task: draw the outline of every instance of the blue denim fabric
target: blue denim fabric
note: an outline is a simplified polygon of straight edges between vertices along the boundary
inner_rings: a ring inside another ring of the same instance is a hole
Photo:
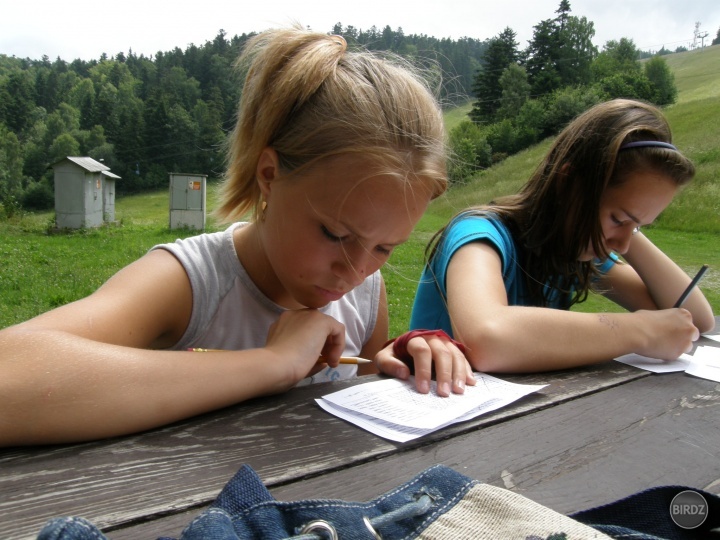
[[[414,538],[437,519],[454,507],[477,482],[447,467],[439,465],[427,470],[408,482],[372,501],[364,503],[322,499],[288,502],[276,501],[253,470],[244,465],[224,488],[210,508],[194,519],[182,533],[180,540],[319,540],[332,538],[322,527],[330,523],[340,539],[358,540],[375,538],[366,522],[386,540]],[[719,539],[720,535],[711,533],[711,529],[720,527],[720,497],[698,490],[708,503],[708,518],[699,528],[686,530],[675,525],[670,516],[670,504],[675,495],[690,488],[671,486],[650,489],[606,505],[569,515],[574,519],[619,540],[677,540],[712,538]],[[49,522],[38,535],[38,540],[108,540],[93,524],[80,518],[59,518]],[[159,540],[174,540],[163,536]]]
[[[56,518],[48,521],[38,535],[37,540],[107,540],[105,536],[91,523],[83,518],[73,517],[65,517],[61,518]]]
[[[720,540],[720,497],[697,489],[678,486],[663,486],[648,489],[608,504],[568,515],[572,518],[596,529],[616,539],[651,540],[695,540],[709,538]],[[675,524],[670,516],[670,505],[675,495],[687,490],[695,491],[703,496],[708,505],[707,517],[702,525],[693,529],[684,529]],[[712,529],[719,529],[713,534]]]
[[[427,470],[405,484],[372,501],[363,503],[338,500],[308,500],[293,502],[276,501],[253,470],[244,465],[224,488],[210,508],[190,523],[181,536],[181,540],[273,540],[330,538],[321,527],[322,523],[305,533],[303,528],[319,520],[331,524],[341,539],[365,540],[374,538],[365,520],[386,540],[412,538],[459,502],[476,482],[445,466],[438,465]],[[79,518],[61,518],[50,521],[40,533],[37,540],[107,540],[91,523]]]
[[[244,539],[283,540],[293,537],[302,537],[304,527],[318,520],[331,524],[340,538],[363,540],[374,538],[362,519],[368,519],[385,540],[412,537],[454,506],[476,482],[444,466],[434,466],[402,486],[370,502],[365,503],[336,500],[308,500],[293,502],[281,502],[274,499],[251,468],[244,465],[222,491],[209,510],[191,523],[181,536],[181,540],[219,539],[228,540]],[[387,519],[393,512],[400,511],[411,515]],[[210,529],[218,536],[209,536]],[[320,538],[329,537],[321,533]]]

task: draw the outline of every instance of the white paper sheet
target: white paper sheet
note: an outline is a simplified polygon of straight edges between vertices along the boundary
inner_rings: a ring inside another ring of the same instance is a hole
[[[502,407],[528,394],[542,389],[547,385],[523,385],[507,382],[485,374],[475,373],[477,385],[467,386],[464,394],[452,394],[446,398],[437,395],[435,381],[431,383],[430,394],[421,394],[416,391],[414,377],[407,380],[391,379],[358,385],[325,396],[315,401],[325,410],[381,437],[400,442],[411,440],[456,422],[461,422]]]
[[[715,381],[720,383],[720,348],[707,346],[698,346],[693,357],[693,361],[689,367],[684,371],[691,375]]]
[[[683,371],[691,375],[720,382],[720,348],[711,346],[704,346],[700,345],[696,347],[693,355],[683,354],[677,360],[671,361],[665,361],[636,354],[630,354],[619,357],[614,360],[643,369],[657,373],[665,373],[670,372]]]
[[[616,358],[615,360],[622,363],[657,373],[664,373],[681,371],[685,371],[689,365],[691,361],[689,356],[684,354],[674,361],[667,361],[632,353]]]

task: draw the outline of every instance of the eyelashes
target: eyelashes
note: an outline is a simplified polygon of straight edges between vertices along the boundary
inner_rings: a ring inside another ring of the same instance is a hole
[[[619,226],[620,227],[625,226],[625,222],[622,221],[618,219],[613,215],[611,215],[611,219],[615,225]],[[639,224],[632,229],[632,235],[636,234],[640,231],[641,227]]]
[[[332,233],[325,225],[321,225],[320,227],[323,235],[332,242],[336,243],[340,243],[347,239],[347,236],[338,236]],[[374,250],[384,256],[388,256],[392,253],[392,249],[388,249],[384,247],[380,246],[376,246]]]
[[[324,236],[331,241],[336,242],[340,242],[345,238],[334,235],[329,229],[323,225],[320,226],[321,230]]]

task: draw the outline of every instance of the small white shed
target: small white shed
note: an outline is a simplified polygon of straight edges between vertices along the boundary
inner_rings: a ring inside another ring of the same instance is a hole
[[[185,228],[204,230],[206,219],[206,183],[207,175],[184,173],[170,173],[170,214],[169,225],[170,229]]]
[[[69,228],[97,227],[107,222],[113,222],[115,218],[115,183],[120,177],[111,172],[109,167],[89,157],[67,157],[52,165],[54,172],[54,183],[56,222],[56,227],[60,229]]]

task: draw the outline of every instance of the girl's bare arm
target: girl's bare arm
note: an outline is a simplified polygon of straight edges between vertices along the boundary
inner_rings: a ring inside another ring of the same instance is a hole
[[[463,247],[452,257],[447,274],[448,304],[455,336],[469,347],[468,355],[474,368],[481,371],[498,372],[527,372],[559,369],[605,361],[630,352],[671,359],[690,349],[698,334],[688,313],[682,310],[640,311],[633,313],[585,313],[537,307],[509,306],[501,271],[501,260],[495,249],[486,243],[476,242]]]
[[[629,265],[615,265],[601,284],[607,297],[631,311],[642,309],[671,309],[690,282],[692,278],[658,248],[642,233],[638,233],[633,236],[628,251],[623,255]],[[702,292],[700,283],[687,298],[682,307],[690,312],[695,326],[702,332],[707,332],[713,329],[715,323],[712,309]]]
[[[251,397],[285,391],[308,373],[328,340],[339,342],[332,355],[339,357],[344,343],[344,326],[314,310],[289,313],[276,328],[273,336],[264,349],[206,354],[200,359],[195,352],[153,350],[175,343],[187,326],[192,301],[189,282],[180,264],[166,251],[154,251],[122,270],[92,295],[0,332],[0,446],[81,441],[125,434],[155,427],[245,400]]]

